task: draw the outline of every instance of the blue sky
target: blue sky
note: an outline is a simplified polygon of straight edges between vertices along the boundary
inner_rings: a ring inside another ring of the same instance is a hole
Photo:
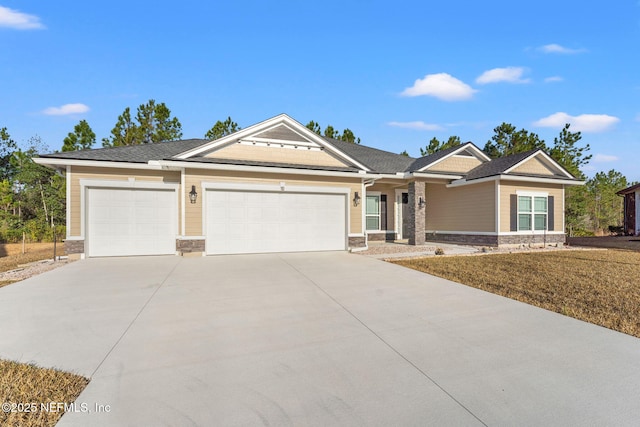
[[[23,144],[36,133],[53,150],[60,149],[64,137],[80,119],[86,119],[100,138],[107,136],[125,107],[135,108],[151,99],[165,103],[182,122],[184,138],[201,137],[216,121],[231,116],[242,128],[284,112],[304,124],[312,120],[341,129],[350,128],[366,145],[395,152],[406,150],[415,157],[434,135],[442,140],[453,134],[483,147],[497,125],[505,121],[537,133],[550,144],[566,121],[583,133],[583,142],[591,144],[593,157],[586,174],[615,168],[632,180],[640,180],[640,2],[636,0],[610,2],[541,0],[534,2],[494,1],[472,2],[365,1],[281,2],[125,1],[100,2],[0,0],[0,127],[7,127],[13,138]]]

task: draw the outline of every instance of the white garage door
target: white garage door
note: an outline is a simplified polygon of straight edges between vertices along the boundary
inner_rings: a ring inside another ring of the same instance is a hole
[[[320,194],[215,190],[208,190],[206,196],[206,248],[208,254],[222,254],[344,250],[346,243],[346,210],[344,194]]]
[[[89,188],[87,196],[87,234],[88,256],[162,255],[167,254],[175,254],[176,228],[176,194],[174,190],[94,188]]]

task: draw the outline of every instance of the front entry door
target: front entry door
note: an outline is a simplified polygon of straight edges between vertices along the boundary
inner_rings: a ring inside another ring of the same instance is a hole
[[[409,226],[410,220],[409,216],[408,193],[404,192],[401,195],[401,207],[402,229],[402,239],[408,238],[409,234]]]

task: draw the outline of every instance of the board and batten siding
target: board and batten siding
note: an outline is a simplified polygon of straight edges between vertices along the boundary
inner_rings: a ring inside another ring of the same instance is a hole
[[[269,147],[261,146],[254,146],[240,143],[236,143],[231,145],[223,147],[206,155],[206,157],[211,158],[254,161],[265,162],[288,163],[292,164],[316,166],[341,167],[346,167],[351,166],[341,161],[324,151],[316,150],[298,149],[274,146]]]
[[[564,196],[563,186],[558,184],[544,184],[540,183],[534,184],[530,184],[522,182],[510,181],[505,180],[500,183],[500,232],[514,232],[511,229],[511,196],[516,195],[518,191],[529,192],[535,192],[548,193],[548,195],[554,197],[554,209],[553,216],[554,231],[564,231],[563,195]]]
[[[81,236],[81,191],[80,180],[83,179],[115,181],[128,181],[131,177],[137,181],[147,181],[180,184],[180,172],[172,171],[151,170],[139,169],[124,169],[108,168],[71,166],[71,182],[70,195],[71,199],[70,208],[70,223],[71,229],[68,236],[77,237]],[[179,230],[181,208],[178,205],[178,212],[177,216],[178,222],[177,230]]]
[[[477,184],[458,187],[448,188],[443,184],[426,183],[426,230],[442,232],[453,231],[484,232],[495,232],[495,182],[486,182]]]
[[[349,211],[350,228],[348,233],[353,234],[362,233],[362,211],[361,206],[353,207],[352,198],[356,191],[362,193],[361,181],[357,178],[350,181],[346,178],[332,177],[318,177],[299,175],[283,175],[277,176],[266,173],[247,173],[228,171],[209,171],[193,169],[185,169],[185,188],[189,191],[194,184],[197,192],[201,194],[203,182],[211,182],[278,185],[283,181],[286,186],[349,187],[350,193],[347,197],[346,205]],[[202,221],[202,202],[203,198],[199,196],[195,204],[187,203],[185,207],[185,236],[202,236],[204,231]]]

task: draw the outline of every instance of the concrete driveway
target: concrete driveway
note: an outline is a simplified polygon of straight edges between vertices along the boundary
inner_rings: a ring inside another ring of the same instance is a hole
[[[78,400],[92,412],[69,412],[60,420],[59,426],[142,425],[634,425],[640,417],[640,343],[638,339],[371,258],[335,252],[323,253],[228,256],[200,258],[156,257],[83,260],[0,290],[0,357],[78,372],[93,379]],[[109,412],[95,412],[96,405],[109,406]]]

